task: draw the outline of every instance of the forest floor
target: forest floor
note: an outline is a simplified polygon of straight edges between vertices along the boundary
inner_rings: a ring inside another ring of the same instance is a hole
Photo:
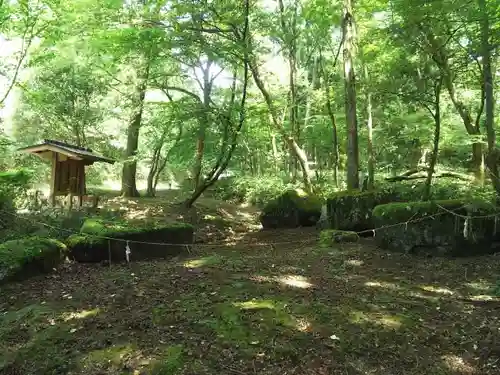
[[[321,248],[316,245],[317,230],[256,231],[254,210],[206,200],[197,207],[198,230],[218,233],[216,243],[226,236],[223,244],[209,244],[207,236],[188,256],[167,261],[143,262],[112,266],[70,264],[58,273],[4,286],[0,289],[0,374],[149,374],[153,375],[196,374],[240,375],[244,374],[349,375],[427,375],[498,374],[500,370],[500,300],[491,297],[499,276],[500,256],[460,259],[424,258],[386,252],[376,248],[370,240],[335,248]],[[136,212],[144,212],[145,206],[155,209],[161,205],[136,201]]]

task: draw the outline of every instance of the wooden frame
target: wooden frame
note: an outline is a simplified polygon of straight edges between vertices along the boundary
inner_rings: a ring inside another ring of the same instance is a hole
[[[44,143],[39,144],[19,149],[19,151],[33,154],[43,159],[51,162],[50,199],[52,206],[55,206],[56,200],[56,196],[67,195],[69,200],[69,208],[72,209],[72,201],[74,196],[78,196],[78,203],[81,208],[83,202],[83,198],[86,194],[86,189],[85,166],[91,165],[95,162],[104,162],[114,164],[115,160],[93,153],[90,149],[68,144],[63,142],[51,140],[45,140]]]

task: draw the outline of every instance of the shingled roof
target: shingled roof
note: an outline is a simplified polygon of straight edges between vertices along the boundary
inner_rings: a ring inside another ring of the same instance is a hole
[[[43,143],[18,149],[19,151],[34,154],[42,157],[43,153],[50,151],[65,155],[70,158],[78,160],[83,160],[90,164],[94,162],[104,162],[112,164],[116,161],[114,160],[94,153],[91,149],[70,144],[55,140],[45,139]]]

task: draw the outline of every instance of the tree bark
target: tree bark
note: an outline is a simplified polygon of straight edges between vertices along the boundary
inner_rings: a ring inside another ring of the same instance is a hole
[[[438,40],[432,32],[425,25],[419,24],[419,28],[428,41],[432,58],[438,66],[442,73],[443,82],[448,92],[451,101],[454,107],[460,116],[467,132],[470,136],[477,137],[481,136],[479,121],[474,122],[470,110],[464,102],[458,97],[454,81],[454,76],[448,60],[449,58],[445,50],[445,44]],[[483,181],[485,169],[483,143],[477,141],[472,143],[472,167],[478,181]],[[481,104],[477,118],[479,119],[481,115],[483,105]],[[481,101],[484,101],[484,96],[482,96]]]
[[[222,150],[217,161],[212,169],[208,172],[207,176],[185,203],[186,207],[190,208],[206,189],[213,185],[227,168],[234,152],[238,144],[238,138],[245,121],[245,107],[247,95],[247,89],[249,77],[249,52],[250,48],[249,27],[250,0],[244,0],[244,27],[241,33],[236,28],[233,32],[235,37],[242,43],[243,55],[243,77],[242,94],[239,109],[239,116],[237,124],[230,124],[232,108],[230,109],[226,119],[232,130],[230,142],[225,142],[225,150]],[[235,92],[235,85],[231,89],[233,89],[230,107],[234,106]],[[237,72],[235,69],[234,84],[235,84]]]
[[[430,161],[426,179],[425,187],[423,196],[423,200],[426,201],[430,199],[431,193],[431,187],[433,175],[435,171],[435,167],[437,163],[439,148],[441,125],[440,97],[441,93],[442,81],[442,77],[440,77],[437,82],[435,86],[434,99],[434,112],[432,115],[434,119],[435,125],[434,133],[433,148]]]
[[[344,0],[343,30],[344,38],[344,47],[343,51],[344,63],[345,104],[347,131],[347,189],[359,189],[359,161],[358,138],[357,120],[356,111],[356,89],[354,65],[355,55],[355,28],[353,12],[353,0]]]
[[[500,181],[498,164],[499,160],[499,154],[496,145],[496,135],[494,121],[494,105],[495,101],[494,94],[494,86],[492,70],[491,55],[492,46],[490,40],[490,21],[487,7],[486,0],[478,0],[481,17],[481,44],[482,50],[483,76],[485,97],[485,126],[487,135],[488,153],[487,161],[489,174],[491,178],[492,184],[497,194],[497,197],[500,197]]]
[[[307,156],[295,140],[294,137],[289,135],[279,121],[270,95],[265,86],[261,78],[255,61],[252,58],[248,64],[255,82],[262,94],[268,107],[273,125],[283,138],[288,146],[289,149],[298,161],[301,169],[304,186],[308,193],[313,193],[313,187],[310,175],[310,170],[308,165]]]
[[[133,102],[134,107],[127,131],[127,143],[124,156],[125,160],[123,165],[122,174],[122,181],[121,194],[125,197],[138,197],[139,193],[136,186],[136,180],[137,162],[136,158],[138,147],[140,130],[144,106],[144,102],[150,71],[150,57],[148,53],[143,63],[144,65],[138,69],[138,82],[135,88],[134,103]]]
[[[373,127],[372,104],[372,99],[371,92],[369,88],[367,88],[366,100],[367,102],[367,142],[368,164],[368,182],[367,186],[370,190],[374,188],[375,161],[373,147]],[[365,64],[365,77],[368,85],[369,78],[368,69]]]
[[[193,168],[194,190],[198,189],[201,182],[201,175],[205,144],[206,132],[209,123],[210,103],[210,99],[212,88],[212,80],[210,77],[210,68],[213,62],[208,59],[206,67],[202,68],[203,74],[203,100],[197,135],[197,140],[194,165]]]
[[[296,24],[296,14],[297,8],[295,3],[289,26],[287,25],[283,0],[278,0],[280,15],[280,20],[283,36],[284,34],[283,41],[288,53],[289,79],[289,101],[290,99],[289,117],[291,132],[296,143],[300,146],[300,126],[298,122],[298,111],[297,88],[296,82],[297,64],[296,60],[297,56],[296,45],[296,35],[297,31]],[[290,146],[291,166],[293,166],[293,180],[296,180],[297,166],[297,161],[300,165],[300,159],[292,157],[296,155],[295,146]]]

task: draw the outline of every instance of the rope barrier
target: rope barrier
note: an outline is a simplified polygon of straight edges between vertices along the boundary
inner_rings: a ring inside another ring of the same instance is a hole
[[[94,238],[104,240],[122,242],[129,244],[139,244],[157,246],[194,246],[203,247],[226,246],[276,246],[294,244],[306,244],[310,242],[316,242],[318,238],[313,238],[309,239],[277,242],[255,243],[250,242],[246,243],[233,243],[230,241],[215,243],[196,243],[186,244],[162,242],[156,242],[133,240],[92,234],[88,234],[77,231],[55,226],[27,218],[7,211],[2,211],[17,218],[23,220],[55,230],[72,234],[85,235]],[[422,217],[401,222],[355,232],[359,235],[367,233],[372,233],[375,235],[377,231],[414,223],[432,219],[442,215],[449,214],[466,219],[480,219],[496,217],[500,216],[500,213],[477,216],[467,216],[459,214],[436,203],[437,207],[444,211],[430,215],[426,215]],[[465,207],[464,205],[454,210],[459,210]]]
[[[215,243],[196,243],[186,244],[178,243],[158,242],[142,241],[111,237],[93,234],[81,233],[81,232],[55,226],[23,217],[19,215],[8,212],[4,212],[19,219],[23,220],[55,230],[65,232],[69,234],[84,235],[97,239],[121,242],[132,244],[138,244],[160,246],[194,246],[203,247],[226,246],[267,246],[275,246],[293,244],[298,242],[302,244],[311,241],[316,241],[316,238],[308,240],[300,240],[266,243],[244,243],[232,244],[231,241]]]

